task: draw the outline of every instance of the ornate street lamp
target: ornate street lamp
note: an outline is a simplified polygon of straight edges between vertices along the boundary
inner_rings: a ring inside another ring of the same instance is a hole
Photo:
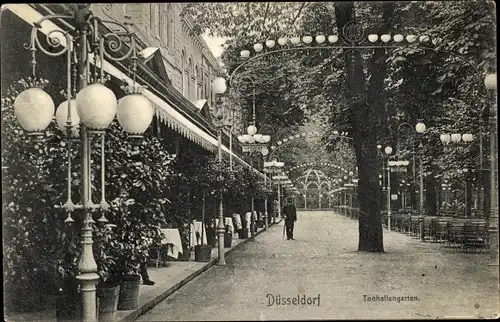
[[[287,175],[280,174],[272,176],[272,180],[277,184],[278,188],[278,215],[281,219],[281,189],[283,184],[288,180],[288,176]]]
[[[247,130],[247,134],[242,135],[238,136],[238,141],[241,143],[243,152],[248,154],[257,153],[255,152],[262,154],[265,158],[269,153],[268,144],[271,139],[272,138],[268,135],[257,134],[257,129],[255,125],[255,113],[254,118],[252,125],[248,126]],[[251,234],[253,238],[255,235],[255,228],[256,224],[255,222],[256,218],[253,216],[255,207],[254,202],[254,196],[252,195],[251,201],[252,225]],[[265,229],[269,228],[268,227],[267,218],[268,217],[267,210],[267,196],[264,202],[265,207],[264,212]],[[253,161],[251,158],[251,166],[253,169]],[[267,184],[267,176],[265,176],[265,184]]]
[[[423,155],[422,149],[423,147],[421,139],[419,145],[420,150],[419,157],[419,167],[420,195],[419,221],[420,237],[421,241],[425,241],[424,230],[424,210],[423,175],[423,168],[422,153]],[[422,135],[426,130],[425,124],[421,120],[416,124],[415,129],[417,133]]]
[[[490,119],[491,123],[490,136],[490,158],[491,170],[490,177],[491,201],[489,222],[489,226],[488,230],[490,234],[490,258],[489,265],[493,265],[498,266],[499,262],[499,256],[498,215],[498,139],[497,106],[496,101],[494,101],[490,106]],[[493,94],[492,96],[493,100],[495,99],[494,95],[497,87],[497,73],[490,73],[485,77],[484,82],[486,88]]]
[[[381,144],[377,145],[378,152],[382,159],[382,191],[386,191],[387,195],[387,199],[386,204],[389,223],[390,221],[391,214],[390,205],[390,174],[388,165],[387,167],[387,171],[388,175],[387,186],[383,186],[386,184],[385,175],[386,168],[385,163],[386,158],[388,159],[391,154],[392,154],[393,150],[391,146],[386,146],[384,149],[384,153],[381,152],[382,146]],[[390,224],[388,224],[388,228],[390,231]]]
[[[99,19],[89,9],[90,4],[78,4],[73,14],[63,15],[51,15],[45,16],[35,23],[32,29],[30,43],[28,47],[32,54],[31,66],[33,79],[29,88],[19,94],[14,103],[14,113],[20,124],[29,136],[41,136],[52,120],[54,113],[58,128],[66,133],[68,162],[67,177],[68,188],[66,201],[62,207],[69,213],[66,222],[72,222],[71,213],[76,210],[82,210],[85,214],[81,231],[82,237],[82,251],[78,264],[80,274],[76,277],[81,282],[82,300],[82,320],[87,321],[97,321],[96,296],[96,284],[99,278],[92,248],[92,212],[97,209],[108,210],[109,205],[105,198],[105,159],[104,155],[105,131],[116,116],[120,125],[132,137],[140,136],[150,125],[154,112],[151,102],[141,94],[141,89],[135,82],[135,73],[137,66],[137,46],[133,35],[128,28],[128,23],[121,24]],[[36,54],[38,50],[51,57],[66,55],[66,67],[67,81],[65,93],[66,101],[60,104],[56,110],[52,99],[44,90],[37,88],[36,69]],[[111,61],[122,61],[128,58],[132,60],[131,76],[132,81],[124,86],[128,94],[118,102],[114,93],[103,84],[110,78],[104,75],[103,65],[104,59]],[[101,143],[101,202],[95,205],[92,201],[91,169],[90,162],[92,136],[100,135]],[[72,182],[71,156],[72,142],[79,138],[82,155],[82,170],[81,177],[82,199],[80,203],[74,204],[71,196]],[[43,22],[52,19],[64,20],[75,28],[68,31],[52,31],[49,35],[50,50],[43,47],[38,37]],[[126,37],[130,42],[130,49],[119,58],[116,46],[123,47],[122,37]],[[111,23],[122,30],[101,33],[101,23]],[[99,221],[108,222],[103,214]],[[94,65],[91,69],[91,60]]]
[[[268,162],[264,161],[264,172],[267,173],[273,174],[277,174],[281,172],[284,165],[284,162],[280,162],[276,160],[275,160]],[[277,183],[278,185],[278,209],[277,213],[279,217],[281,213],[281,211],[280,206],[281,208],[280,199],[280,190],[279,183]],[[273,216],[273,222],[275,225],[276,221],[276,217],[274,216]]]
[[[216,122],[218,137],[218,159],[220,164],[222,161],[222,132],[223,128],[231,123],[226,116],[224,108],[221,104],[220,99],[220,94],[223,94],[227,88],[225,79],[222,77],[218,77],[213,80],[212,87],[215,94],[219,94],[219,97],[216,116]],[[218,242],[218,260],[217,265],[226,265],[225,259],[224,248],[224,243],[225,225],[223,213],[223,191],[222,186],[220,190],[219,209],[217,230]],[[222,176],[222,171],[220,175]]]
[[[465,148],[465,144],[472,142],[474,138],[472,134],[462,134],[456,133],[450,134],[444,133],[440,135],[440,139],[444,146],[444,152],[449,152],[453,149],[463,149]],[[459,143],[463,142],[463,144]]]

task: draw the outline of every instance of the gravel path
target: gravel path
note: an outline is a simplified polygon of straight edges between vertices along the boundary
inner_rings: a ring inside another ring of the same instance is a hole
[[[398,233],[384,231],[385,253],[365,253],[356,251],[358,239],[357,221],[328,212],[300,212],[294,235],[295,241],[282,240],[283,223],[274,226],[227,257],[228,267],[214,267],[192,281],[141,317],[138,321],[209,320],[277,320],[342,319],[423,319],[457,317],[469,317],[474,318],[498,316],[499,308],[498,267],[487,266],[488,254],[465,254],[431,243],[422,243],[417,239]],[[278,297],[286,303],[278,305]],[[274,297],[274,304],[269,304]]]

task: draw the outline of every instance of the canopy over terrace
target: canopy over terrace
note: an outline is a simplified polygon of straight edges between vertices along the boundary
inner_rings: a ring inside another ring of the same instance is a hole
[[[155,105],[157,118],[183,136],[196,143],[208,150],[214,152],[217,150],[217,141],[213,125],[200,117],[196,118],[189,115],[198,112],[197,107],[181,95],[169,82],[161,80],[150,68],[139,62],[138,67],[140,76],[136,80],[140,85],[148,87],[142,92]],[[44,15],[53,13],[49,9],[45,9],[46,12],[40,13],[38,5],[36,11],[31,5],[23,4],[9,4],[5,7],[22,20],[31,26]],[[130,84],[134,81],[126,74],[127,68],[125,63],[116,63],[116,67],[104,59],[103,64],[104,70],[114,78],[120,80],[124,80]],[[46,20],[41,25],[40,32],[47,35],[54,30],[64,31],[73,27],[65,23]],[[223,144],[222,149],[223,153],[227,155],[231,153],[236,162],[249,167],[251,166],[232,152]],[[52,33],[51,36],[59,39],[62,46],[66,46],[66,40],[61,33]],[[94,58],[90,56],[90,62],[94,65]],[[263,174],[254,169],[258,173],[264,178]],[[25,34],[28,40],[29,33]],[[98,61],[96,65],[101,65]]]

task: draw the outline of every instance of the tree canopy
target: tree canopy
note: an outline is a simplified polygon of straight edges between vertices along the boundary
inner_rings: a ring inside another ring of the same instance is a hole
[[[477,167],[479,156],[479,140],[483,145],[483,152],[487,153],[487,130],[489,98],[484,88],[483,76],[495,67],[495,24],[494,5],[490,0],[445,2],[409,1],[385,3],[375,2],[251,3],[194,3],[186,6],[186,12],[194,17],[199,30],[209,30],[214,34],[231,38],[222,57],[229,76],[242,61],[239,57],[240,50],[251,49],[254,43],[285,36],[343,34],[338,32],[347,23],[354,20],[363,27],[365,34],[378,33],[427,35],[431,41],[424,43],[417,42],[394,49],[379,49],[354,52],[340,49],[286,51],[263,56],[248,63],[236,72],[230,85],[236,85],[238,77],[249,76],[256,81],[257,123],[263,126],[270,124],[274,127],[272,135],[289,126],[291,132],[312,121],[313,115],[323,115],[330,127],[324,131],[325,147],[331,152],[335,151],[338,140],[331,139],[333,130],[349,132],[353,137],[357,162],[361,176],[359,196],[367,202],[361,205],[368,213],[369,226],[376,226],[380,205],[377,197],[378,181],[377,144],[391,145],[396,150],[393,158],[408,159],[413,151],[422,154],[429,202],[428,213],[435,213],[436,202],[432,202],[432,194],[440,185],[440,178],[459,178],[457,169],[468,167],[477,172],[477,179],[487,185],[487,175]],[[451,153],[444,153],[438,136],[443,133],[475,133],[475,141],[469,148]],[[421,149],[414,130],[399,125],[406,122],[413,126],[421,119],[428,127],[421,139]],[[243,98],[245,109],[251,104],[250,89],[245,85],[239,100]],[[359,247],[364,249],[383,250],[380,236],[376,246]],[[299,163],[302,157],[290,148],[290,153]],[[381,235],[370,227],[368,235]],[[360,216],[360,232],[365,218]]]

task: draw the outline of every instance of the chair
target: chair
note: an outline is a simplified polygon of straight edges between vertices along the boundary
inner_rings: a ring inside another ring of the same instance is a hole
[[[447,231],[448,236],[447,245],[450,247],[455,247],[460,246],[463,242],[464,236],[463,231],[465,223],[462,221],[457,219],[451,220],[453,221],[448,222],[448,233]]]
[[[466,252],[471,249],[475,252],[479,249],[486,248],[488,239],[486,226],[486,222],[480,222],[470,221],[465,224],[464,229],[464,241],[462,249]]]
[[[448,225],[449,219],[444,218],[440,218],[436,220],[436,221],[435,242],[439,242],[446,241],[448,238]]]
[[[424,217],[424,240],[425,242],[425,237],[429,237],[429,239],[434,238],[435,229],[434,224],[436,217]]]
[[[407,234],[411,234],[411,218],[409,214],[405,214],[402,219],[402,228],[404,233]]]
[[[419,228],[420,230],[419,223],[419,216],[410,215],[410,235],[413,236],[417,236],[418,238],[419,232]]]

